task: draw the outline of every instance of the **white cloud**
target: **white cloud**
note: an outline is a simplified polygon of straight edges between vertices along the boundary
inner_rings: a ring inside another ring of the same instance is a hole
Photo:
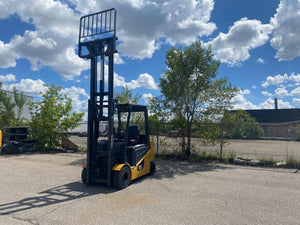
[[[85,112],[85,114],[88,110],[88,100],[89,96],[83,88],[72,86],[73,87],[61,89],[63,90],[60,92],[63,94],[65,94],[70,98],[72,99],[72,107],[73,111],[80,112]]]
[[[300,16],[300,0],[281,0],[278,8],[277,12],[273,18],[271,18],[271,23],[274,28],[274,32],[273,37],[270,42],[272,46],[277,52],[275,57],[280,60],[291,60],[299,56],[300,56],[300,38],[299,40],[300,32],[299,26]]]
[[[216,25],[210,21],[211,13],[214,7],[214,0],[183,0],[173,0],[165,1],[153,0],[141,1],[133,0],[117,1],[105,0],[101,1],[91,0],[71,0],[65,1],[43,0],[30,0],[24,1],[13,0],[0,3],[0,18],[3,19],[7,18],[11,15],[16,14],[20,17],[22,21],[32,24],[36,30],[28,30],[22,35],[15,36],[6,44],[0,41],[0,68],[16,67],[16,59],[23,58],[30,60],[32,70],[37,70],[41,67],[48,66],[62,75],[64,79],[69,80],[81,74],[81,72],[89,68],[89,63],[77,57],[75,51],[77,42],[79,18],[82,15],[100,10],[114,7],[118,10],[117,21],[117,35],[119,38],[117,49],[121,52],[121,55],[139,59],[150,58],[159,47],[160,41],[171,43],[189,44],[200,36],[210,35],[216,29]],[[123,60],[117,54],[116,63],[123,64]]]
[[[59,1],[47,0],[32,0],[22,1],[13,0],[5,2],[0,10],[1,18],[6,18],[13,14],[19,15],[22,21],[33,24],[36,30],[29,30],[25,31],[23,36],[19,35],[13,37],[7,45],[0,41],[0,57],[6,60],[1,60],[0,67],[4,68],[16,66],[16,59],[21,58],[25,58],[30,61],[32,70],[37,70],[43,66],[49,66],[54,70],[63,76],[65,80],[73,79],[74,76],[80,75],[82,71],[89,68],[89,63],[78,57],[75,52],[75,49],[77,41],[79,17],[69,6]]]
[[[132,80],[128,82],[123,76],[121,76],[115,72],[114,73],[114,87],[118,87],[120,86],[124,87],[126,86],[130,89],[143,88],[148,89],[152,89],[157,90],[158,88],[157,84],[155,82],[154,77],[147,73],[144,73],[140,74],[136,80]],[[105,83],[107,86],[108,84],[108,65],[105,65],[104,71],[105,75],[104,77]],[[100,72],[98,69],[98,79],[100,79]]]
[[[267,91],[262,91],[261,93],[265,96],[269,97],[273,97],[274,95],[271,93]]]
[[[169,0],[165,1],[155,0],[140,1],[136,0],[130,0],[118,1],[104,0],[100,1],[94,0],[70,0],[75,6],[78,11],[84,14],[95,12],[95,9],[107,9],[113,7],[117,9],[117,33],[120,43],[116,48],[124,55],[137,59],[151,58],[153,54],[159,47],[158,42],[163,39],[172,44],[178,43],[183,44],[189,44],[200,36],[206,36],[211,34],[216,29],[216,25],[210,21],[211,13],[214,7],[214,0]]]
[[[16,79],[15,75],[11,74],[6,74],[8,75],[3,76],[5,75],[0,75],[0,82],[9,82],[16,81]]]
[[[292,92],[291,90],[291,95],[293,96],[300,95],[300,87],[295,88]]]
[[[259,59],[258,57],[257,62],[263,64],[265,63],[264,59],[260,58]]]
[[[275,91],[275,95],[279,97],[280,98],[282,98],[288,96],[289,94],[285,87],[280,87],[279,89],[278,87]]]
[[[292,74],[290,77],[290,80],[296,82],[296,83],[300,83],[300,74],[294,75],[296,74]]]
[[[118,53],[116,54],[114,54],[114,63],[117,64],[124,64],[124,61],[123,60]]]
[[[124,84],[127,85],[129,89],[143,88],[150,89],[158,89],[157,83],[156,85],[154,78],[151,75],[147,73],[142,73],[144,74],[140,74],[137,80],[132,80],[131,82]]]
[[[275,107],[274,99],[272,99],[271,97],[269,98],[264,102],[259,105],[259,108],[262,109],[274,109]],[[293,107],[289,102],[285,102],[281,100],[278,100],[278,108],[280,109],[289,108],[293,108]]]
[[[293,104],[297,105],[295,106],[300,106],[300,99],[298,98],[293,98]]]
[[[154,97],[151,93],[146,93],[148,94],[143,94],[142,97],[143,102],[144,101],[146,105],[148,104],[149,100],[150,99]]]
[[[0,68],[4,68],[15,67],[16,65],[16,59],[20,58],[19,57],[18,54],[14,51],[11,45],[12,44],[6,44],[0,40]]]
[[[249,89],[244,89],[246,90],[241,90],[240,92],[241,94],[246,95],[251,93]]]
[[[272,26],[268,24],[263,24],[258,20],[250,20],[246,18],[242,18],[234,23],[234,24],[229,30],[227,34],[221,33],[214,39],[210,42],[215,52],[215,57],[225,63],[227,63],[233,66],[238,64],[246,60],[250,57],[249,50],[256,48],[265,44],[269,39],[269,35],[272,31]]]
[[[46,87],[44,86],[44,82],[40,79],[36,80],[28,79],[20,79],[22,80],[18,83],[9,84],[4,84],[3,87],[4,89],[9,91],[13,91],[13,88],[16,87],[16,89],[20,92],[22,92],[27,95],[34,96],[39,96],[40,92],[44,92],[46,91]]]
[[[248,93],[249,92],[243,93],[241,90],[232,100],[233,105],[233,109],[245,109],[243,110],[250,109],[257,109],[257,106],[252,103],[245,98],[244,95],[246,94],[250,94],[250,92]]]
[[[262,82],[262,87],[267,87],[271,85],[278,85],[283,83],[289,80],[289,78],[287,74],[281,75],[279,74],[275,76],[268,76],[265,81]]]

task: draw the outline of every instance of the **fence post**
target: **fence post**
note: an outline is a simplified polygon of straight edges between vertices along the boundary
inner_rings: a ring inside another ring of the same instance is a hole
[[[222,157],[223,147],[224,131],[223,126],[222,127],[221,136],[220,151],[220,161],[222,161]]]
[[[158,123],[156,126],[156,149],[157,147],[156,155],[158,155],[159,151],[159,142],[158,129]]]

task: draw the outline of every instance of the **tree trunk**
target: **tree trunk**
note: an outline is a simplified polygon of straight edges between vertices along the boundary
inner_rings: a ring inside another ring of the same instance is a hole
[[[188,124],[187,134],[188,142],[186,150],[186,154],[187,158],[189,158],[191,154],[191,128],[192,128],[191,124]]]
[[[182,154],[185,155],[185,151],[186,147],[184,146],[186,146],[185,139],[185,133],[182,129],[182,135],[181,133],[182,137],[182,141],[181,144],[182,150]]]

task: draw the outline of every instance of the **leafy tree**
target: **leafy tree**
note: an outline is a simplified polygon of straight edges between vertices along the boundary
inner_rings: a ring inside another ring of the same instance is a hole
[[[22,120],[21,116],[23,109],[24,106],[26,102],[26,99],[22,91],[19,95],[19,93],[17,93],[17,90],[15,86],[13,90],[14,95],[15,105],[17,108],[17,118],[16,118],[18,123],[20,124]]]
[[[234,113],[227,111],[225,111],[224,116],[222,120],[222,124],[226,133],[226,136],[228,136],[232,138],[246,138],[253,139],[261,137],[265,134],[263,130],[257,121],[253,118],[247,112],[243,110],[238,110]]]
[[[115,94],[115,98],[118,100],[118,104],[137,104],[140,99],[141,99],[141,95],[137,94],[134,97],[131,89],[130,91],[127,85],[124,88],[123,86],[121,92],[119,92]]]
[[[118,104],[138,104],[139,100],[141,99],[141,95],[138,94],[134,95],[133,94],[131,90],[130,91],[127,85],[126,86],[121,88],[123,89],[119,92],[115,94],[115,98],[118,100]],[[131,121],[137,125],[143,126],[140,124],[144,124],[144,118],[142,113],[136,112],[131,114]],[[126,121],[127,119],[127,115],[123,114],[125,115],[122,115],[122,121]]]
[[[166,59],[167,69],[160,80],[161,96],[153,98],[151,102],[151,108],[159,116],[175,119],[182,122],[182,128],[186,131],[186,135],[188,139],[187,146],[183,146],[188,158],[190,154],[192,125],[195,120],[202,120],[207,117],[213,118],[221,114],[224,109],[230,106],[231,101],[238,89],[230,84],[227,78],[216,79],[217,73],[220,62],[214,59],[211,47],[205,48],[201,46],[201,42],[199,40],[182,50],[174,47],[166,52]]]
[[[53,84],[49,85],[45,85],[48,89],[45,93],[41,93],[43,99],[38,102],[31,102],[31,108],[32,120],[31,125],[33,137],[37,139],[37,147],[42,150],[47,150],[59,147],[61,138],[68,129],[73,129],[78,126],[78,122],[82,120],[84,113],[72,112],[72,100],[68,97],[60,93],[62,88],[61,87],[57,87]]]
[[[2,84],[2,82],[0,82],[0,128],[3,129],[14,124],[15,122],[15,114],[13,108],[14,110],[15,105],[11,100],[11,99],[8,95],[7,97],[7,93],[1,90]]]

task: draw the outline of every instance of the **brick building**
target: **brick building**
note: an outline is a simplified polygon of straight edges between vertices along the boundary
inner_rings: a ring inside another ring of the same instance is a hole
[[[277,100],[275,98],[275,109],[248,110],[244,110],[251,115],[251,117],[255,118],[257,122],[259,122],[265,133],[265,137],[275,137],[292,138],[296,138],[300,136],[300,108],[290,109],[278,109]]]

